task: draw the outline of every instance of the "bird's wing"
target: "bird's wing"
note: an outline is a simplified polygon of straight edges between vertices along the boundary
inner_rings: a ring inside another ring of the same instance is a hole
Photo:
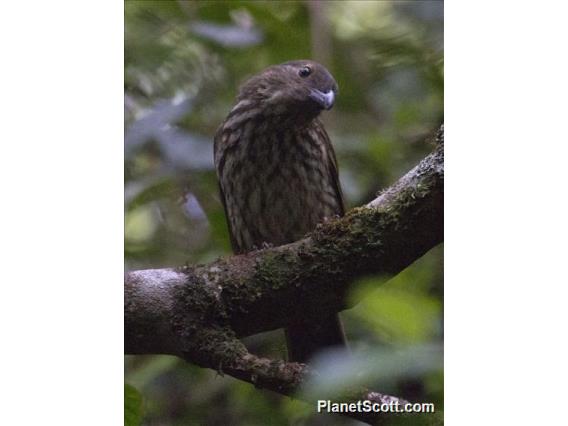
[[[230,242],[234,253],[240,253],[241,251],[236,240],[232,229],[226,204],[226,201],[222,185],[222,179],[221,175],[222,169],[222,163],[224,163],[224,158],[225,150],[221,148],[223,134],[223,125],[221,125],[216,133],[214,140],[214,158],[218,176],[218,182],[220,197],[223,207],[225,215],[227,225],[229,233]]]
[[[322,123],[318,119],[315,122],[315,129],[326,150],[330,154],[328,157],[328,172],[338,200],[339,200],[339,207],[340,211],[338,215],[343,216],[345,212],[344,200],[339,179],[338,166],[334,149],[330,139]]]
[[[225,198],[223,190],[220,181],[219,184],[219,188],[220,196],[223,206],[225,214],[226,221],[229,233],[230,242],[234,253],[241,253],[240,247],[239,246],[235,238],[231,227],[231,223],[229,219],[229,214],[227,210]]]

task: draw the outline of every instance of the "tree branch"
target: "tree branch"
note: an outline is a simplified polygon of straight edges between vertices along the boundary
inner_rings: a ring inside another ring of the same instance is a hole
[[[286,326],[292,319],[316,317],[346,309],[345,297],[353,280],[372,274],[394,276],[443,240],[443,125],[436,136],[436,148],[413,169],[366,206],[353,209],[341,218],[321,224],[306,238],[290,244],[217,260],[208,264],[180,268],[135,271],[125,274],[125,351],[129,354],[174,354],[198,365],[218,370],[261,387],[287,395],[293,394],[304,381],[315,373],[306,365],[260,358],[249,353],[237,338]],[[348,400],[366,399],[381,401],[397,398],[358,389]],[[353,416],[362,420],[375,422],[381,418],[375,414],[370,417]]]

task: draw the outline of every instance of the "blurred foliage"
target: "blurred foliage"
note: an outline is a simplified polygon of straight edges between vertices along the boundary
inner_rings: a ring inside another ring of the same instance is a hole
[[[133,387],[131,385],[125,384],[124,391],[124,399],[125,403],[124,416],[124,422],[125,426],[135,426],[140,424],[142,417],[143,412],[142,409],[142,398],[139,392]]]
[[[342,2],[180,1],[125,1],[125,257],[127,270],[205,262],[230,253],[228,236],[213,167],[212,140],[216,129],[232,106],[239,85],[250,76],[270,65],[294,59],[310,58],[326,64],[338,82],[340,90],[335,108],[322,116],[335,146],[340,166],[340,176],[348,208],[370,201],[376,192],[394,182],[432,149],[424,141],[443,120],[443,3],[439,1],[346,1]],[[352,298],[361,302],[342,314],[355,359],[354,363],[328,357],[329,382],[310,384],[311,393],[330,385],[339,389],[347,377],[364,377],[378,389],[417,401],[434,402],[438,411],[443,409],[442,345],[443,337],[442,247],[433,250],[401,274],[378,287],[385,279],[372,276],[358,284]],[[342,425],[358,423],[338,416],[314,415],[314,407],[264,391],[212,371],[201,369],[167,356],[127,356],[125,380],[143,393],[145,425],[222,425],[309,424]],[[269,356],[283,356],[284,344],[280,332],[269,332],[245,340],[251,350]]]

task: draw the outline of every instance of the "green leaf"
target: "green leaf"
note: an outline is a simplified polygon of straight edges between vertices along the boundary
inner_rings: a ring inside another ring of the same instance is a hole
[[[125,426],[136,426],[140,425],[142,417],[142,397],[140,393],[133,387],[125,383],[124,405],[124,422]]]

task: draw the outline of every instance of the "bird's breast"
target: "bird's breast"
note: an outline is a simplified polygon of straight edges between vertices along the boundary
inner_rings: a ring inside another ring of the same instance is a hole
[[[270,132],[263,128],[261,122],[255,126],[249,123],[240,130],[240,138],[224,155],[223,167],[219,175],[225,196],[225,203],[234,239],[240,247],[240,251],[246,251],[260,247],[264,243],[279,245],[295,241],[314,229],[317,223],[341,213],[341,203],[329,172],[329,153],[318,139],[317,133],[309,128],[295,131],[282,129]]]

